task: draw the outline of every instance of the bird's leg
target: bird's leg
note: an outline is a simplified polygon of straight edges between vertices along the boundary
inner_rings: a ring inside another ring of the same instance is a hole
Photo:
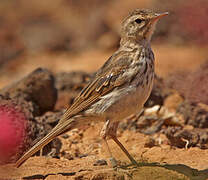
[[[134,159],[129,153],[119,140],[117,138],[117,129],[119,124],[118,120],[117,122],[110,123],[110,122],[111,121],[107,120],[102,129],[100,134],[102,138],[103,138],[108,151],[108,153],[111,158],[110,158],[112,166],[114,167],[117,166],[116,160],[113,157],[107,142],[106,137],[110,137],[121,149],[126,155],[128,157],[132,164],[137,165],[137,163]]]
[[[137,165],[137,163],[134,159],[129,153],[127,150],[117,138],[116,136],[113,136],[111,137],[114,141],[121,149],[126,155],[128,157],[132,164]]]
[[[117,136],[117,130],[119,123],[120,122],[115,122],[111,124],[107,135],[110,136],[111,140],[112,138],[113,140],[121,149],[126,155],[128,157],[132,164],[137,165],[137,163],[134,159],[129,153],[127,150],[118,139]]]
[[[43,155],[43,148],[41,148],[40,151],[40,157],[44,156]]]
[[[113,156],[112,157],[112,153],[109,146],[106,138],[107,137],[106,134],[107,130],[108,132],[109,124],[109,120],[107,120],[102,129],[100,133],[100,135],[104,141],[104,143],[107,149],[108,154],[110,158],[110,160],[112,167],[116,167],[117,166],[117,162]]]
[[[110,149],[106,139],[104,137],[103,141],[104,139],[104,143],[107,148],[108,153],[110,158],[109,159],[112,166],[113,167],[117,167],[117,163],[116,159],[112,156],[112,153]]]

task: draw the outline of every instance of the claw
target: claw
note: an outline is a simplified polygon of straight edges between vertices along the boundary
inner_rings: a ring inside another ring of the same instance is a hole
[[[112,158],[109,158],[111,164],[113,168],[117,167],[118,166],[117,162],[115,158],[111,157]]]

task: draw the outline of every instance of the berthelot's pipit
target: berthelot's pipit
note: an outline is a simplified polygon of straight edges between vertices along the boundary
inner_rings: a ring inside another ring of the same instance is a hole
[[[120,47],[106,62],[97,72],[85,88],[79,94],[72,105],[66,111],[58,123],[52,130],[52,131],[37,143],[16,162],[16,166],[18,167],[32,155],[58,136],[74,128],[77,128],[91,121],[104,121],[105,123],[101,131],[101,136],[104,140],[106,146],[113,166],[116,166],[116,161],[113,157],[107,142],[107,137],[115,141],[115,142],[127,156],[133,164],[137,163],[120,142],[117,138],[116,133],[119,122],[126,117],[134,113],[139,113],[150,94],[152,89],[154,77],[154,55],[151,49],[150,42],[154,29],[158,19],[168,14],[169,13],[156,13],[150,10],[142,9],[137,9],[132,12],[129,15],[122,23]]]

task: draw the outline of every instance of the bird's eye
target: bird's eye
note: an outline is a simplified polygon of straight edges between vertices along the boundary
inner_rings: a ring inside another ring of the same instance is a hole
[[[140,19],[136,19],[135,22],[139,24],[143,21]]]

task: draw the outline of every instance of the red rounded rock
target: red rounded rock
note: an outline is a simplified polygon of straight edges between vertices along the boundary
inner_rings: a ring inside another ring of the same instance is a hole
[[[24,144],[25,140],[27,137],[27,119],[24,113],[19,110],[14,106],[0,105],[0,164],[6,164],[4,163],[14,162],[18,156],[18,154],[22,152],[22,149],[24,149]]]

